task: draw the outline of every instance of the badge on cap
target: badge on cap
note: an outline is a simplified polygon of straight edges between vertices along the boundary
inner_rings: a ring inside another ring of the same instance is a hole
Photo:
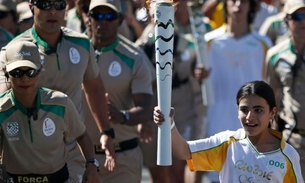
[[[80,61],[80,54],[77,49],[72,47],[72,48],[69,49],[69,56],[71,63],[76,64],[78,64]]]
[[[108,71],[109,75],[113,77],[117,76],[121,74],[122,70],[121,64],[117,61],[113,61],[110,65],[108,69]]]
[[[54,135],[54,133],[56,129],[56,127],[53,121],[54,120],[49,119],[51,118],[46,118],[43,123],[42,130],[43,130],[43,134],[46,136],[51,136],[53,133]]]

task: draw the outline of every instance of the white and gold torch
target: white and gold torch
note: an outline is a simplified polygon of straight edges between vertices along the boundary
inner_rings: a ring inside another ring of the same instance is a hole
[[[197,64],[199,65],[203,65],[208,70],[210,66],[209,61],[207,57],[207,51],[205,37],[206,30],[206,26],[204,20],[204,15],[201,9],[201,8],[196,7],[195,3],[191,1],[188,4],[190,19],[190,23],[194,37],[195,48],[196,50]],[[212,89],[212,85],[210,79],[211,78],[207,78],[202,81],[201,88],[204,106],[208,106],[213,104],[214,102],[214,97]]]
[[[157,90],[157,95],[158,105],[163,113],[165,117],[165,122],[161,125],[158,126],[157,165],[166,166],[170,166],[172,163],[171,138],[171,123],[169,115],[171,107],[172,77],[173,55],[174,29],[174,15],[175,9],[173,1],[155,1],[153,6],[154,10],[155,34],[155,44],[156,66]]]

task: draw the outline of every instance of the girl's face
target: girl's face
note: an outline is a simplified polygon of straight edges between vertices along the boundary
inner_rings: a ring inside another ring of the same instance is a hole
[[[269,106],[267,102],[264,98],[258,96],[258,95],[253,94],[245,97],[241,99],[238,108],[238,117],[242,124],[242,125],[246,132],[248,136],[259,136],[263,134],[264,133],[269,133],[268,130],[268,126],[270,122],[274,119],[276,108],[270,111]]]

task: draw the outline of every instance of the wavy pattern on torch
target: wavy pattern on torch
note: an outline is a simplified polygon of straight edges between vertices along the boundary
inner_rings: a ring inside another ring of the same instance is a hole
[[[165,81],[167,77],[168,79],[168,76],[171,80],[171,76],[172,75],[168,74],[164,76],[164,78],[159,77],[161,78],[160,79],[161,81]]]
[[[170,40],[173,39],[174,35],[173,33],[169,38],[166,38],[161,35],[159,35],[156,37],[156,41],[159,39],[161,39],[166,42],[172,41]]]
[[[156,23],[158,27],[164,27],[162,28],[167,29],[170,24],[174,29],[174,24],[172,20],[170,18],[166,24],[162,23],[164,22],[158,22],[160,21],[156,20]]]
[[[161,52],[162,51],[158,48],[156,48],[156,51],[159,51],[160,55],[164,56],[166,54],[169,52],[173,55],[173,51],[170,49],[165,50],[167,51]]]
[[[161,66],[159,61],[156,61],[156,65],[159,65],[159,68],[162,70],[164,70],[168,64],[171,68],[171,62],[166,62],[163,67]]]

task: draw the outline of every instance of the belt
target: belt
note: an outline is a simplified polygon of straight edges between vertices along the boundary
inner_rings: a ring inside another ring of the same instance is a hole
[[[302,136],[305,136],[305,129],[300,129],[296,128],[291,131],[294,133],[296,133]]]
[[[67,164],[65,164],[63,168],[56,172],[51,174],[14,174],[8,173],[11,178],[12,176],[14,183],[63,183],[67,181],[69,177],[69,172],[67,166]]]
[[[138,142],[138,138],[134,138],[132,139],[116,143],[114,143],[114,148],[115,152],[121,152],[132,149],[136,148],[139,144]],[[101,145],[95,145],[95,153],[98,154],[105,154],[105,150],[101,148]]]

